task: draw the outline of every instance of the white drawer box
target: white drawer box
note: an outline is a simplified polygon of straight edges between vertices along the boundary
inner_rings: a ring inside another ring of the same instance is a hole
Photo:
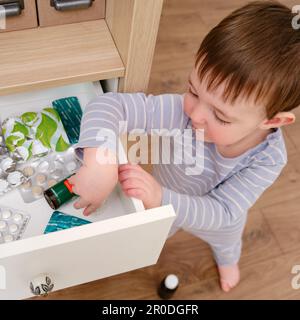
[[[32,280],[40,274],[49,274],[54,284],[54,290],[57,290],[114,275],[150,265],[156,264],[172,223],[175,218],[173,207],[169,205],[149,210],[145,210],[141,201],[137,199],[126,197],[118,185],[101,208],[87,219],[94,223],[44,235],[43,231],[53,211],[43,198],[32,203],[24,203],[17,189],[0,198],[0,205],[9,206],[29,213],[31,218],[26,230],[22,239],[11,243],[0,244],[0,300],[7,299],[22,299],[32,296],[29,285]],[[0,97],[0,114],[2,120],[10,115],[16,115],[25,110],[38,110],[48,105],[55,99],[73,95],[78,97],[83,108],[96,94],[103,93],[99,83],[85,83],[22,94]],[[74,210],[73,201],[59,208],[60,211],[84,218],[81,210]]]

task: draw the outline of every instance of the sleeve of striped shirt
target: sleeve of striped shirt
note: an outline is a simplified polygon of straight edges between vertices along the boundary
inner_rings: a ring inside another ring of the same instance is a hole
[[[177,216],[175,221],[175,225],[186,230],[217,230],[234,224],[243,215],[247,214],[248,210],[268,187],[272,185],[279,175],[285,164],[270,165],[254,164],[240,171],[221,183],[208,193],[202,196],[191,196],[184,194],[177,193],[167,188],[163,187],[163,194],[162,205],[172,203]]]
[[[149,95],[147,96],[143,93],[107,93],[97,97],[89,102],[84,111],[81,123],[79,142],[74,146],[77,156],[82,157],[83,148],[88,147],[97,147],[106,144],[104,146],[116,151],[117,138],[120,132],[135,130],[140,129],[150,134],[151,129],[172,129],[176,128],[181,129],[185,127],[188,121],[188,117],[183,112],[182,96],[177,94]]]

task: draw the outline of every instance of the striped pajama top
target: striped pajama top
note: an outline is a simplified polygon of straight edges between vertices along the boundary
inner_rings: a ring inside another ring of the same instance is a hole
[[[267,188],[274,183],[287,162],[287,154],[282,132],[280,127],[268,135],[264,141],[235,158],[225,158],[218,151],[214,143],[201,142],[204,147],[202,157],[202,170],[195,174],[186,175],[187,169],[192,165],[185,163],[174,164],[174,161],[169,164],[160,163],[153,166],[153,175],[162,186],[163,194],[161,205],[172,204],[177,215],[174,225],[188,231],[198,230],[209,231],[215,231],[234,224],[239,218],[247,213],[249,209]],[[119,121],[127,121],[127,130],[138,129],[144,129],[149,135],[152,129],[179,129],[183,131],[191,127],[190,120],[183,110],[183,95],[176,94],[148,95],[141,93],[129,94],[125,93],[106,93],[91,100],[85,108],[81,124],[80,137],[75,149],[77,156],[82,158],[82,152],[84,147],[96,147],[105,143],[98,138],[103,129],[112,130],[118,137],[119,129]],[[113,139],[107,138],[105,145],[113,149],[115,148]],[[190,140],[190,144],[195,153],[196,142],[194,134]],[[173,143],[170,148],[175,148]]]

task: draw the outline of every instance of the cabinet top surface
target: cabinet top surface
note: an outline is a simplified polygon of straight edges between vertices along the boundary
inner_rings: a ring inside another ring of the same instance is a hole
[[[120,57],[109,30],[104,19],[99,20],[41,28],[37,28],[19,31],[8,32],[0,34],[0,95],[4,95],[19,92],[45,88],[60,85],[89,81],[93,81],[124,76],[124,66]]]

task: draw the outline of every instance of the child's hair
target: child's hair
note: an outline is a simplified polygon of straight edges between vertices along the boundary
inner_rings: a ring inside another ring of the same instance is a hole
[[[300,105],[300,30],[293,29],[292,20],[295,15],[290,9],[275,1],[256,1],[246,5],[235,11],[225,18],[206,35],[196,55],[195,67],[198,67],[198,75],[201,82],[205,76],[208,81],[208,90],[216,88],[220,84],[224,82],[225,86],[223,101],[229,100],[232,104],[240,94],[247,98],[253,96],[256,103],[260,102],[266,107],[266,115],[268,119],[273,118],[278,112],[291,110]]]

